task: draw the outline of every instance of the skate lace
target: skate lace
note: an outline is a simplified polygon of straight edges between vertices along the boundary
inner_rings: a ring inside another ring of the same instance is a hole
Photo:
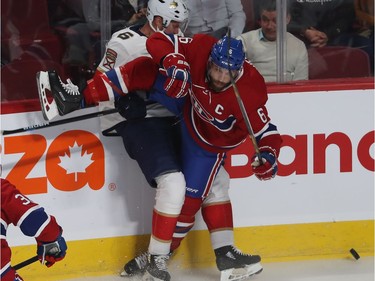
[[[250,254],[246,254],[244,253],[240,250],[233,246],[232,247],[232,251],[233,251],[235,255],[250,257],[251,256]]]
[[[159,255],[154,257],[155,264],[158,269],[162,271],[167,271],[167,260],[169,259],[169,255]]]
[[[59,80],[61,85],[66,92],[70,95],[80,95],[78,87],[79,86],[74,85],[70,79],[67,79],[67,83],[63,83],[60,78]]]
[[[138,256],[135,258],[135,260],[137,264],[140,269],[144,269],[146,267],[148,260],[148,252],[143,252],[145,253],[142,253]]]

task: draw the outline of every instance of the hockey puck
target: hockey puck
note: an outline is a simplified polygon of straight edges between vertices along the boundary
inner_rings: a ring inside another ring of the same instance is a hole
[[[351,250],[350,248],[350,252],[355,259],[358,260],[360,257],[356,250],[352,248]]]

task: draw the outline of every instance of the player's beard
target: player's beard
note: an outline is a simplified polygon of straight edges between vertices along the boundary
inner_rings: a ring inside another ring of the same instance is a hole
[[[215,80],[213,80],[210,74],[210,71],[208,71],[206,75],[208,86],[209,89],[215,92],[220,92],[230,85],[230,81],[229,83],[223,83],[219,81]]]
[[[230,83],[222,83],[218,81],[213,81],[211,78],[210,80],[209,78],[208,83],[209,88],[215,92],[220,92],[227,87]]]

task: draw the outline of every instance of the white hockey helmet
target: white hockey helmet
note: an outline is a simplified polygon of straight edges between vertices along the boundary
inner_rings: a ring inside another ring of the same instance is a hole
[[[172,22],[170,21],[175,21],[186,25],[188,18],[188,10],[184,1],[185,0],[149,0],[147,10],[147,18],[152,27],[152,22],[155,16],[160,16],[163,20],[163,27],[165,28]]]

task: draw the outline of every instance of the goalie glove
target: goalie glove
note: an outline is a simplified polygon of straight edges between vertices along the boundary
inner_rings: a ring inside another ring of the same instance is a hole
[[[56,262],[61,260],[65,257],[67,248],[67,245],[64,238],[62,237],[60,232],[60,234],[56,240],[52,242],[45,242],[37,241],[37,254],[40,262],[48,267],[50,267]]]
[[[260,153],[261,161],[256,154],[252,157],[252,164],[251,164],[254,175],[260,180],[269,180],[275,177],[277,173],[278,169],[277,163],[276,152],[270,147],[260,147],[259,149]],[[259,162],[262,161],[262,164]]]
[[[166,91],[168,96],[175,98],[179,98],[183,97],[187,95],[191,87],[191,83],[190,68],[189,64],[185,61],[185,57],[182,55],[177,53],[173,53],[166,56],[163,61],[163,65],[167,78],[164,84],[164,88]]]

